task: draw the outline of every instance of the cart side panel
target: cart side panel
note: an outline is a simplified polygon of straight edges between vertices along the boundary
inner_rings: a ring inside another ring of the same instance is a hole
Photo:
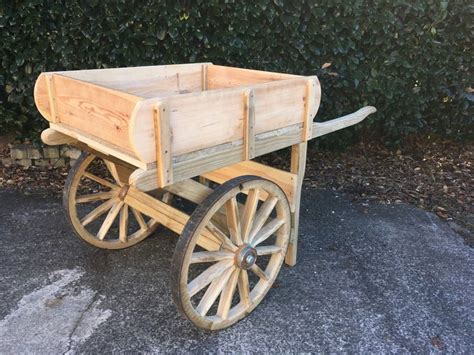
[[[223,144],[229,142],[241,140],[243,135],[244,95],[243,89],[238,90],[208,91],[197,94],[188,94],[170,97],[162,101],[167,105],[172,137],[172,155],[177,156],[205,148]],[[156,161],[155,140],[153,120],[153,108],[160,99],[149,99],[141,102],[137,107],[132,124],[132,141],[142,160],[148,163]]]
[[[253,107],[255,114],[255,134],[272,131],[297,124],[302,124],[306,118],[305,111],[306,88],[308,81],[316,79],[305,77],[299,77],[295,79],[281,80],[265,83],[221,90],[213,90],[200,93],[174,96],[163,99],[158,98],[146,100],[138,104],[131,123],[131,140],[138,155],[146,163],[156,162],[155,138],[153,120],[153,106],[160,101],[165,102],[169,110],[169,117],[172,134],[172,155],[175,157],[213,147],[227,144],[231,144],[234,149],[237,145],[242,152],[241,158],[233,163],[243,160],[244,119],[247,115],[246,108],[246,96],[252,90],[254,94]],[[207,70],[213,70],[214,65]]]
[[[98,69],[61,72],[62,75],[131,94],[145,98],[160,97],[181,93],[198,92],[202,90],[203,70],[203,66],[212,66],[212,63],[194,63],[192,64],[185,64],[167,65],[126,68]]]
[[[132,155],[135,155],[129,140],[129,121],[135,106],[140,99],[134,96],[56,74],[42,74],[38,80],[35,89],[35,100],[39,110],[47,120],[69,126],[117,146],[123,149]],[[50,88],[48,95],[47,75],[51,76],[49,82]]]

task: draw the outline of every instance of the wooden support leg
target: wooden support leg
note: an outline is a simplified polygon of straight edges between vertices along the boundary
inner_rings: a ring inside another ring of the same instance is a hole
[[[306,163],[307,143],[303,142],[292,146],[291,155],[291,172],[297,174],[297,184],[294,198],[295,198],[294,208],[291,212],[291,223],[292,221],[290,239],[288,249],[285,260],[285,263],[289,266],[293,266],[296,264],[297,250],[298,235],[299,223],[300,201],[302,187]]]

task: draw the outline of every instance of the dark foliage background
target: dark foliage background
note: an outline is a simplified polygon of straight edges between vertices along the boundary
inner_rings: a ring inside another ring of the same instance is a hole
[[[342,145],[358,139],[383,139],[388,143],[397,144],[410,135],[436,135],[466,139],[473,138],[473,15],[474,5],[468,0],[395,0],[241,1],[106,1],[92,0],[44,1],[36,0],[24,1],[4,0],[0,12],[0,52],[1,56],[0,91],[0,132],[15,130],[24,137],[35,136],[45,123],[35,109],[32,93],[35,78],[43,71],[209,61],[219,64],[302,74],[318,74],[323,87],[323,101],[317,120],[329,119],[355,110],[370,103],[378,108],[378,113],[363,124],[322,140],[323,144]]]

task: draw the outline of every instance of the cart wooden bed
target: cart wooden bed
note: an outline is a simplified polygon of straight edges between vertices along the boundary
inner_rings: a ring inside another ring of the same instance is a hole
[[[42,133],[43,143],[51,145],[70,144],[84,151],[72,168],[66,183],[63,200],[67,217],[78,236],[83,240],[97,247],[109,249],[122,249],[140,242],[162,225],[180,235],[172,260],[171,273],[171,286],[173,298],[179,310],[197,326],[206,329],[222,329],[242,319],[257,306],[271,287],[284,261],[291,266],[296,263],[300,197],[304,172],[308,140],[356,124],[377,110],[369,106],[349,115],[321,123],[312,123],[320,104],[321,90],[317,76],[301,76],[220,66],[209,63],[189,64],[42,73],[37,80],[34,93],[37,108],[51,126]],[[291,147],[291,169],[285,171],[257,163],[252,159],[286,147]],[[179,197],[179,205],[186,209],[195,208],[191,215],[172,205],[174,195]]]

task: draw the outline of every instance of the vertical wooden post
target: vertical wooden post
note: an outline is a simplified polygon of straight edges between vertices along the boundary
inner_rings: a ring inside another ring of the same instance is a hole
[[[207,69],[208,65],[207,64],[203,64],[201,68],[201,79],[202,91],[207,91]]]
[[[59,123],[59,120],[57,115],[56,98],[56,94],[54,86],[53,75],[47,75],[45,76],[49,102],[51,117],[51,122],[54,123]]]
[[[244,117],[243,138],[244,156],[244,160],[252,160],[255,156],[255,133],[254,129],[255,125],[254,94],[253,90],[250,90],[244,93]]]
[[[297,184],[294,199],[294,209],[291,213],[291,223],[290,240],[285,260],[285,263],[290,266],[296,265],[299,224],[300,203],[302,187],[306,164],[307,142],[292,145],[291,152],[291,172],[297,174]]]
[[[172,158],[171,145],[171,130],[168,111],[166,107],[163,103],[159,103],[154,106],[154,115],[155,137],[156,150],[157,170],[157,177],[158,187],[163,187],[172,184],[173,180]]]
[[[303,141],[305,142],[311,139],[312,135],[313,117],[311,110],[313,103],[314,99],[314,95],[315,81],[313,80],[309,80],[306,82],[305,93],[305,103],[304,107],[303,128]]]

